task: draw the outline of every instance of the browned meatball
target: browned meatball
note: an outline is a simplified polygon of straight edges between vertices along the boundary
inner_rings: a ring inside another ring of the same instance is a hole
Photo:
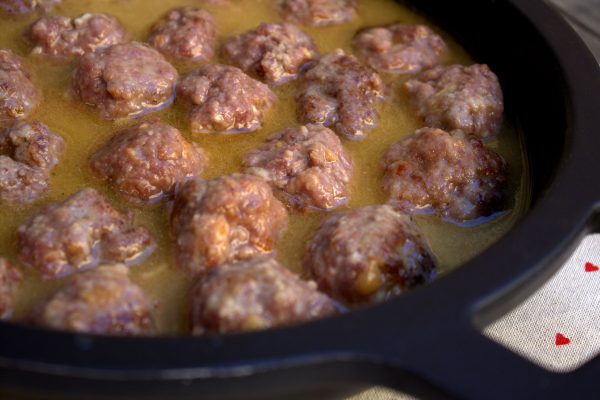
[[[364,29],[358,32],[354,38],[353,45],[372,67],[378,70],[389,72],[410,73],[415,73],[425,68],[429,68],[439,64],[442,55],[448,51],[443,39],[426,26],[416,25],[395,24],[384,27],[376,27]]]
[[[498,211],[504,201],[503,188],[506,181],[506,164],[502,157],[493,151],[484,147],[480,139],[472,135],[467,135],[460,131],[447,132],[433,128],[422,128],[412,135],[392,145],[383,158],[382,163],[386,171],[384,186],[390,197],[390,204],[407,212],[434,211],[443,216],[460,221],[471,220]]]
[[[260,178],[248,175],[235,174],[231,176],[220,177],[209,181],[194,179],[186,182],[177,191],[171,217],[171,229],[176,239],[177,263],[191,275],[198,275],[211,268],[227,263],[231,263],[252,258],[258,255],[271,253],[280,234],[287,222],[287,213],[280,201],[275,198],[269,185]]]
[[[139,116],[163,108],[173,101],[175,93],[175,86],[178,76],[177,72],[173,66],[167,62],[161,54],[147,45],[135,42],[123,44],[118,44],[101,51],[86,54],[81,57],[79,65],[75,72],[74,79],[74,89],[84,103],[98,109],[103,117],[107,119],[114,119],[131,116]]]
[[[65,143],[62,137],[49,129],[46,125],[38,121],[24,122],[15,125],[0,132],[0,154],[8,155],[15,160],[43,170],[48,171],[55,167],[58,163],[64,151]]]
[[[417,113],[425,122],[427,126],[450,130],[459,129],[466,133],[485,137],[496,134],[501,128],[503,117],[503,95],[498,79],[488,66],[475,64],[471,66],[454,65],[450,66],[439,66],[423,72],[415,78],[405,83],[405,87],[411,98],[412,104]]]
[[[6,49],[0,49],[0,126],[12,123],[17,120],[27,117],[38,105],[40,101],[40,94],[32,82],[30,73],[17,55]]]
[[[0,0],[0,13],[15,14],[23,14],[30,13],[36,11],[47,11],[56,5],[61,3],[61,0]]]
[[[267,142],[257,149],[247,154],[244,159],[245,172],[262,177],[285,194],[290,204],[300,209],[313,208],[328,210],[335,208],[346,203],[348,199],[348,184],[351,178],[352,166],[349,158],[338,137],[329,129],[320,125],[313,124],[302,127],[287,129],[270,138]]]
[[[120,191],[130,198],[145,201],[156,200],[171,193],[176,183],[200,174],[206,163],[206,157],[202,149],[195,145],[188,143],[177,129],[156,119],[137,124],[117,133],[96,152],[91,161],[91,166],[103,179],[111,181]]]
[[[214,18],[209,12],[200,9],[187,7],[172,10],[153,26],[148,42],[152,46],[165,55],[178,59],[197,61],[204,61],[212,59],[214,55],[214,48],[216,41],[216,31]]]
[[[130,264],[138,263],[153,251],[155,244],[151,234],[144,228],[133,226],[131,215],[124,215],[115,210],[95,189],[85,189],[68,198],[62,203],[51,204],[38,210],[29,221],[19,227],[17,232],[20,259],[25,265],[39,270],[45,278],[60,278],[77,271],[96,266],[101,262],[126,262]]]
[[[333,297],[348,304],[357,304],[381,301],[404,292],[408,289],[428,282],[434,277],[435,265],[434,259],[418,228],[409,216],[395,211],[391,206],[371,206],[331,215],[325,220],[308,244],[304,265],[305,273],[317,281],[319,288]]]
[[[302,77],[300,90],[296,97],[298,104],[298,114],[302,123],[318,123],[330,127],[345,138],[356,140],[364,138],[367,130],[374,128],[377,124],[379,118],[373,104],[383,96],[383,83],[378,74],[358,62],[354,56],[345,54],[342,50],[322,56],[319,60],[309,67]]]
[[[299,323],[333,314],[336,310],[333,302],[325,295],[317,291],[315,282],[304,282],[272,258],[259,257],[250,261],[227,265],[212,270],[196,284],[192,292],[192,306],[191,317],[193,334],[238,332],[260,330],[278,326]]]
[[[105,49],[113,45],[126,42],[129,36],[125,29],[116,18],[107,14],[87,13],[75,18],[60,16],[43,16],[31,25],[28,36],[35,46],[33,50],[33,54],[42,54],[54,57],[67,58],[72,58],[96,51]]]
[[[14,300],[19,286],[22,280],[22,274],[7,260],[0,257],[0,319],[8,319],[11,317]]]
[[[15,125],[0,132],[0,199],[8,201],[29,202],[37,199],[47,190],[49,183],[49,173],[59,161],[64,151],[64,141],[62,137],[52,131],[43,123],[35,121],[30,123],[24,122]]]
[[[282,0],[281,5],[281,12],[284,18],[301,24],[318,26],[334,24],[339,24],[353,19],[356,15],[357,0]]]
[[[128,274],[128,268],[122,264],[100,266],[94,270],[81,273],[74,276],[72,280],[48,299],[35,313],[35,322],[39,325],[53,329],[95,334],[116,335],[149,335],[155,333],[155,325],[152,313],[155,304],[144,294],[141,288],[131,281]]]
[[[257,130],[261,127],[266,112],[272,107],[276,100],[275,94],[264,84],[251,78],[238,68],[224,65],[205,65],[190,73],[180,82],[178,89],[180,97],[192,106],[189,114],[190,128],[192,132],[197,133],[218,132],[223,133],[246,132]]]
[[[230,38],[224,45],[224,55],[231,62],[247,72],[255,75],[270,84],[279,84],[297,78],[300,68],[308,61],[315,57],[317,53],[315,46],[311,38],[295,25],[287,23],[263,23],[253,30]]]
[[[4,201],[29,203],[39,198],[47,191],[49,183],[47,174],[41,169],[32,167],[26,164],[18,162],[7,156],[0,155],[0,199]]]

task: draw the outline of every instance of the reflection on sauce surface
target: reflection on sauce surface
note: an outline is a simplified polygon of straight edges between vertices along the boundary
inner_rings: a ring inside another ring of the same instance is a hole
[[[31,205],[3,204],[0,213],[0,254],[16,262],[16,229],[37,208],[45,203],[61,201],[82,188],[92,186],[98,189],[121,211],[133,209],[137,223],[150,228],[159,243],[159,249],[143,264],[132,268],[132,278],[160,303],[155,313],[160,330],[165,333],[181,333],[187,329],[187,299],[190,283],[174,264],[173,246],[168,227],[168,216],[164,202],[142,206],[131,204],[92,174],[89,165],[90,155],[117,130],[132,123],[128,120],[103,121],[97,113],[74,100],[70,91],[73,63],[51,60],[29,55],[32,47],[23,37],[23,33],[36,16],[0,18],[0,47],[11,49],[24,58],[43,94],[43,104],[29,119],[39,119],[66,139],[65,157],[52,173],[50,193],[41,200]],[[498,151],[509,163],[509,209],[487,222],[471,226],[459,226],[432,216],[417,216],[416,219],[438,260],[440,274],[449,271],[475,256],[508,231],[526,210],[529,199],[525,158],[519,134],[508,121],[498,137],[486,141],[486,145]],[[378,163],[390,144],[415,131],[421,124],[409,109],[407,99],[400,89],[405,78],[382,74],[388,86],[388,101],[379,105],[380,123],[362,142],[343,141],[354,163],[354,174],[351,184],[351,200],[347,207],[352,208],[386,202],[382,187],[383,172]],[[187,126],[184,108],[179,104],[155,114],[179,129],[186,138],[201,145],[209,155],[209,165],[202,176],[208,178],[240,171],[243,155],[283,128],[297,125],[293,100],[296,84],[292,82],[273,88],[280,100],[262,129],[254,133],[231,135],[192,135]],[[86,12],[107,12],[119,18],[135,40],[144,41],[152,24],[171,8],[183,6],[198,6],[198,0],[66,0],[53,10],[54,14],[73,16]],[[357,18],[346,24],[324,27],[303,27],[315,41],[321,54],[340,47],[352,53],[351,40],[356,30],[362,27],[400,22],[409,23],[427,23],[422,17],[390,0],[362,1]],[[239,0],[227,6],[205,5],[216,17],[219,45],[229,36],[255,27],[262,22],[282,21],[272,0]],[[292,210],[288,227],[277,247],[279,262],[298,272],[305,244],[323,217],[323,213],[299,213]],[[26,315],[37,303],[62,285],[63,281],[42,282],[34,272],[25,271],[26,279],[14,314],[16,318]],[[474,62],[448,35],[438,30],[451,50],[443,62],[467,64]],[[194,66],[175,64],[181,75]]]

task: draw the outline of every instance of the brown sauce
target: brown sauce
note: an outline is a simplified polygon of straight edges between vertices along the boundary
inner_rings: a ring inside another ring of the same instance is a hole
[[[29,55],[32,47],[23,37],[23,33],[36,17],[0,17],[0,48],[8,48],[24,58],[35,77],[35,82],[43,93],[43,104],[29,119],[40,119],[66,140],[66,154],[52,174],[50,191],[41,201],[28,205],[3,203],[0,208],[0,255],[17,262],[16,230],[36,208],[46,203],[63,201],[66,197],[86,187],[96,187],[120,210],[133,209],[138,223],[151,229],[159,244],[158,250],[143,264],[132,268],[133,279],[151,296],[158,301],[156,317],[160,331],[166,334],[187,332],[187,295],[191,284],[175,265],[166,207],[164,202],[142,206],[130,204],[114,190],[94,177],[89,166],[89,157],[115,130],[134,121],[103,121],[95,111],[78,103],[69,92],[74,64]],[[527,209],[529,202],[528,176],[524,149],[518,130],[507,121],[501,134],[485,143],[500,153],[510,165],[508,195],[510,208],[486,222],[473,226],[459,226],[432,216],[417,216],[416,219],[438,260],[439,273],[443,274],[459,266],[481,252],[511,229]],[[383,172],[378,163],[390,144],[415,131],[421,125],[409,108],[407,99],[400,89],[403,79],[393,75],[382,75],[390,89],[387,101],[379,106],[380,124],[361,142],[343,141],[354,163],[350,208],[386,202],[382,187]],[[280,129],[297,125],[293,98],[296,84],[292,82],[273,88],[279,97],[279,102],[262,129],[254,133],[231,135],[192,135],[187,127],[184,109],[179,104],[155,114],[179,129],[187,139],[198,143],[209,153],[210,165],[201,176],[208,178],[240,171],[243,155]],[[198,0],[65,0],[51,13],[61,15],[76,16],[85,12],[106,12],[116,16],[131,33],[134,40],[145,41],[151,25],[171,8],[183,6],[198,6]],[[397,22],[430,24],[422,17],[391,0],[370,0],[361,2],[357,18],[346,24],[324,27],[302,27],[314,39],[321,54],[339,47],[352,53],[351,40],[356,30],[362,27]],[[237,0],[226,6],[205,5],[216,17],[220,44],[229,36],[255,27],[262,22],[281,21],[274,0]],[[321,213],[299,213],[292,210],[288,227],[277,247],[279,261],[294,271],[299,271],[305,244],[325,214]],[[27,315],[36,304],[62,285],[65,281],[42,281],[35,272],[25,270],[25,281],[13,315],[16,320]],[[446,40],[450,51],[443,63],[469,64],[474,62],[455,41],[439,29],[431,27]],[[190,69],[190,65],[175,65],[181,74]]]

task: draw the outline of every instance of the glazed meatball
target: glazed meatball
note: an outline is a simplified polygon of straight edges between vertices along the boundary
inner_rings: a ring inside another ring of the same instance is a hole
[[[324,25],[339,24],[353,19],[356,15],[357,0],[281,0],[281,13],[285,19],[307,25],[320,26]]]
[[[64,151],[65,144],[63,138],[49,129],[46,125],[37,121],[29,123],[21,122],[0,132],[0,199],[8,201],[21,202],[30,202],[39,198],[48,189],[50,171],[57,165]]]
[[[0,49],[0,126],[10,124],[18,120],[29,116],[38,105],[40,101],[40,96],[39,92],[31,80],[31,75],[19,57],[7,49]]]
[[[152,236],[145,228],[133,226],[131,215],[124,215],[115,210],[95,189],[85,189],[68,198],[62,203],[51,204],[37,211],[29,221],[19,227],[17,232],[18,238],[19,256],[24,265],[35,268],[47,279],[64,277],[77,271],[93,267],[102,262],[125,262],[129,264],[136,264],[152,252],[155,246]]]
[[[317,291],[315,283],[303,281],[272,258],[259,257],[250,261],[227,265],[212,270],[196,284],[192,291],[192,328],[194,334],[238,332],[260,330],[283,325],[289,325],[327,316],[335,312],[334,304],[327,296]]]
[[[155,326],[152,314],[154,304],[144,293],[141,288],[131,281],[128,274],[128,268],[122,264],[100,266],[94,270],[88,271],[75,275],[72,280],[50,297],[35,313],[35,321],[38,325],[53,329],[95,334],[132,336],[137,335],[149,335],[155,333]]]
[[[253,131],[261,128],[265,113],[272,107],[276,100],[275,94],[264,84],[251,78],[238,68],[224,65],[205,65],[188,74],[180,83],[178,88],[179,94],[183,100],[192,106],[188,116],[191,131],[197,133],[218,132],[223,133],[246,132]]]
[[[7,260],[0,257],[0,319],[8,319],[11,317],[13,305],[19,286],[22,280],[22,274]]]
[[[178,59],[196,61],[204,61],[212,59],[214,55],[214,48],[216,41],[216,31],[214,18],[210,13],[204,10],[193,8],[178,8],[171,11],[153,26],[148,42],[156,49],[166,55]]]
[[[404,73],[415,73],[425,68],[429,68],[439,64],[442,55],[447,52],[447,48],[442,38],[427,27],[422,25],[415,25],[396,24],[385,27],[376,27],[364,29],[357,33],[353,41],[354,46],[371,67],[381,71]]]
[[[501,128],[503,117],[503,95],[498,79],[488,66],[478,64],[470,66],[453,65],[449,66],[439,66],[423,72],[418,76],[405,83],[405,88],[410,95],[412,104],[417,113],[425,122],[427,126],[450,130],[458,129],[468,134],[473,134],[484,137],[496,134]]]
[[[422,128],[412,135],[392,145],[381,162],[385,169],[384,187],[390,197],[390,204],[406,212],[436,211],[439,215],[458,221],[470,220],[489,215],[501,208],[503,204],[503,190],[506,180],[506,164],[502,157],[493,151],[484,147],[480,139],[472,135],[467,135],[460,131],[447,132],[434,128]]]
[[[435,265],[434,259],[418,228],[409,216],[397,212],[390,206],[370,206],[350,211],[333,214],[324,221],[313,238],[308,243],[304,266],[305,273],[316,280],[320,289],[335,298],[348,304],[361,304],[382,301],[392,296],[400,294],[413,287],[429,282],[434,277]]]
[[[320,125],[313,124],[297,128],[287,129],[270,138],[267,142],[257,149],[247,154],[244,159],[244,165],[246,173],[250,173],[264,178],[276,188],[282,191],[291,205],[301,209],[313,208],[329,210],[344,204],[348,201],[348,185],[351,177],[352,167],[349,157],[335,133],[329,129]]]
[[[25,14],[30,13],[36,11],[47,11],[56,5],[60,4],[61,0],[0,0],[0,13],[15,14]]]
[[[359,63],[354,56],[345,54],[341,49],[336,52],[322,56],[319,60],[309,67],[302,77],[300,90],[296,97],[298,105],[299,120],[304,123],[317,123],[330,127],[345,138],[356,140],[364,138],[367,130],[374,128],[379,120],[374,105],[376,101],[381,99],[383,95],[383,84],[381,78],[373,71]]]
[[[195,179],[185,182],[177,191],[171,217],[171,227],[175,238],[178,264],[191,275],[199,275],[209,269],[220,265],[249,259],[259,255],[271,253],[276,242],[287,222],[287,213],[280,201],[275,198],[269,185],[260,178],[247,175],[236,174],[231,176],[220,177],[209,181]]]
[[[137,124],[117,133],[104,144],[92,158],[91,165],[94,171],[103,179],[108,180],[112,183],[123,193],[130,198],[145,201],[155,200],[172,193],[175,184],[201,173],[206,163],[206,157],[203,151],[195,145],[188,143],[177,129],[156,119]]]
[[[173,101],[175,93],[175,86],[178,76],[177,71],[160,53],[145,44],[134,42],[123,44],[118,44],[101,51],[86,54],[81,57],[79,65],[74,74],[74,87],[75,91],[84,103],[99,110],[103,118],[112,119],[131,116],[135,117],[163,108]]]
[[[301,67],[308,61],[315,57],[317,53],[315,46],[311,38],[295,25],[287,23],[263,23],[253,30],[230,38],[224,45],[224,56],[231,62],[245,71],[253,74],[270,84],[279,84],[296,78]]]
[[[76,18],[61,16],[44,16],[37,20],[31,27],[29,31],[29,37],[35,46],[33,50],[33,54],[41,54],[53,57],[64,58],[73,58],[107,48],[113,45],[126,42],[129,36],[126,30],[115,17],[107,14],[86,13]]]

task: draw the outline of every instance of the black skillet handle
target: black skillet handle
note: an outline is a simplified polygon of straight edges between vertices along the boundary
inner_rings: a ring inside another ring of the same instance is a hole
[[[498,399],[571,398],[575,392],[578,398],[595,398],[598,391],[597,382],[600,375],[600,356],[571,373],[556,373],[536,365],[482,334],[482,328],[476,325],[476,316],[472,310],[445,304],[438,307],[439,311],[427,316],[413,316],[407,324],[393,323],[378,340],[378,353],[387,372],[381,381],[374,382],[424,398]]]

